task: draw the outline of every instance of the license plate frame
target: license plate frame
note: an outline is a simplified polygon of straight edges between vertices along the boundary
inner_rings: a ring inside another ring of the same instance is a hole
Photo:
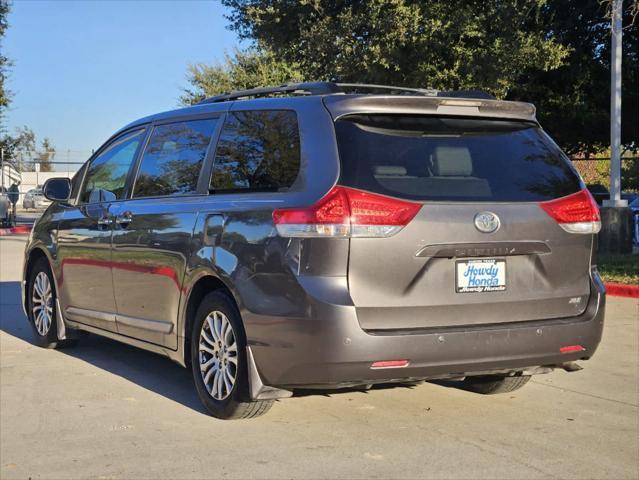
[[[480,258],[478,259],[464,259],[455,261],[455,283],[454,287],[456,293],[488,293],[505,292],[507,289],[507,262],[505,258]],[[489,285],[492,272],[480,275],[480,278],[476,279],[477,285],[469,285],[474,280],[465,275],[468,271],[469,264],[477,267],[487,269],[496,268],[497,270],[494,276],[496,283],[495,285]],[[460,282],[463,278],[467,282]]]

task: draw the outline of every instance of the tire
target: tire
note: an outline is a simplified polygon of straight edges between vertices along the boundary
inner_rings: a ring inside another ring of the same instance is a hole
[[[57,340],[57,316],[56,291],[48,261],[43,257],[36,260],[31,269],[28,282],[27,300],[29,324],[32,328],[35,344],[43,348],[56,348],[71,347],[77,343],[77,339]]]
[[[191,367],[196,390],[201,401],[211,415],[220,419],[243,419],[252,418],[265,414],[271,407],[274,400],[262,401],[251,401],[249,393],[246,348],[246,340],[240,315],[234,302],[224,291],[218,290],[207,294],[200,304],[194,319],[191,335]]]
[[[488,395],[506,393],[512,392],[521,388],[530,380],[531,376],[510,376],[506,377],[494,376],[477,376],[475,377],[467,377],[463,382],[463,388],[466,390],[481,394]]]

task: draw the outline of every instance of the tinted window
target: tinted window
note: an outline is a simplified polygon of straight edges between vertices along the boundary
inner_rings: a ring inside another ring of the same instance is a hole
[[[529,123],[475,119],[459,119],[416,116],[364,115],[348,117],[335,123],[341,164],[341,183],[358,188],[397,197],[418,200],[497,201],[541,201],[568,195],[581,189],[580,180],[565,156],[541,129]]]
[[[291,111],[251,111],[228,114],[217,146],[211,188],[216,191],[249,190],[274,191],[290,187],[298,175],[300,164],[300,149],[299,134],[296,114]]]
[[[143,136],[143,129],[122,137],[112,143],[90,163],[86,175],[81,200],[85,203],[92,203],[102,201],[110,201],[124,198],[127,175]]]
[[[134,197],[158,196],[187,194],[196,192],[200,172],[216,123],[216,119],[206,119],[163,125],[155,127],[143,156],[134,189]]]

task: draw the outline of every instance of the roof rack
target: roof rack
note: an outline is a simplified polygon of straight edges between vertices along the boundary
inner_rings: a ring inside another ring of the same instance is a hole
[[[303,83],[286,84],[274,87],[257,88],[226,93],[208,98],[198,103],[201,104],[215,103],[248,98],[256,98],[277,95],[318,95],[336,93],[342,93],[337,85],[331,82],[307,82]]]
[[[437,96],[438,91],[434,89],[430,89],[412,88],[393,86],[370,84],[344,83],[337,83],[336,85],[345,93],[359,93],[380,91],[383,92],[395,92],[400,95],[411,94],[415,94],[423,96]]]
[[[444,92],[431,89],[412,88],[393,86],[369,84],[323,82],[306,82],[302,83],[294,83],[271,87],[257,88],[226,93],[204,99],[197,104],[205,104],[236,100],[282,95],[294,96],[299,95],[325,95],[332,94],[386,92],[399,95],[410,95],[465,98],[492,99],[496,98],[485,92],[475,90],[471,91],[454,91]]]

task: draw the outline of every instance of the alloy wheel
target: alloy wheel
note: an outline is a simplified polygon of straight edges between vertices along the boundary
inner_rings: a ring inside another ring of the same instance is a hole
[[[38,332],[42,336],[46,336],[51,328],[53,316],[53,294],[50,281],[48,276],[45,272],[41,271],[37,275],[33,283],[32,292],[32,312],[35,326]]]
[[[236,336],[230,321],[225,314],[219,311],[213,311],[207,315],[202,326],[199,338],[199,356],[200,370],[204,384],[209,394],[217,401],[226,399],[231,393],[237,378],[238,368],[238,353]]]

